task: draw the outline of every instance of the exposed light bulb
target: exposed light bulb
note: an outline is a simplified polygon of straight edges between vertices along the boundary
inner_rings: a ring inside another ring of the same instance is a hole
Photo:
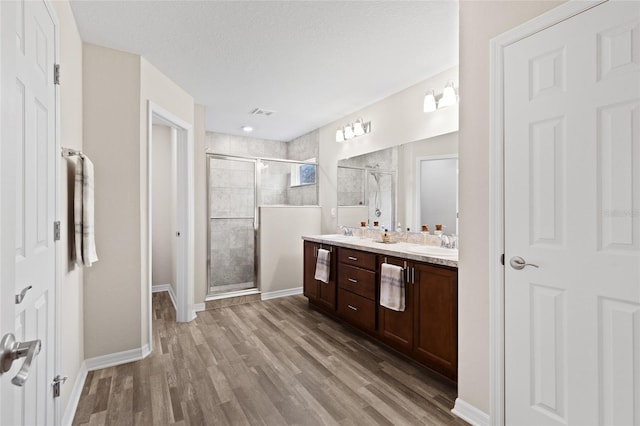
[[[454,82],[450,81],[445,86],[443,94],[438,104],[438,108],[442,108],[450,106],[456,103],[456,95],[453,83]]]
[[[423,108],[424,112],[431,112],[435,111],[437,107],[435,98],[434,89],[430,89],[426,94],[424,98],[424,104]]]
[[[336,142],[342,142],[345,140],[344,135],[343,129],[339,128],[336,132]]]
[[[344,138],[348,140],[353,138],[355,136],[354,134],[354,130],[351,124],[347,124],[344,129]]]

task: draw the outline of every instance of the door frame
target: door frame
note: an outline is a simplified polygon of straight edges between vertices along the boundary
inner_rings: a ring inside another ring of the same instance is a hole
[[[154,118],[167,126],[176,129],[177,155],[177,210],[176,214],[177,230],[171,230],[180,232],[180,238],[177,239],[176,252],[177,283],[175,283],[177,291],[176,298],[176,322],[189,322],[195,318],[193,307],[194,283],[194,190],[193,171],[194,167],[193,154],[193,132],[192,125],[148,99],[147,104],[147,246],[147,265],[148,335],[150,352],[153,348],[152,307],[152,239],[153,235],[152,226],[152,176],[153,171],[152,162],[153,143],[152,130]]]
[[[62,374],[61,369],[61,294],[62,270],[61,265],[62,255],[59,245],[59,241],[53,241],[54,257],[54,284],[53,288],[54,294],[53,303],[54,311],[53,374],[52,380],[56,374]],[[54,171],[54,202],[53,221],[60,221],[61,193],[61,168],[60,123],[60,86],[54,84],[54,130],[53,134],[54,142]],[[3,41],[0,45],[0,92],[4,101],[0,105],[0,124],[15,122],[11,116],[15,112],[10,107],[14,102],[13,90],[2,85],[10,86],[9,81],[15,79],[15,75],[7,77],[6,64],[2,64],[2,47],[12,48],[14,43],[7,43]],[[51,0],[41,0],[51,18],[54,28],[54,41],[53,64],[60,64],[60,28],[59,19],[52,4]],[[2,282],[11,281],[15,278],[14,266],[7,268],[9,262],[0,261],[0,265]],[[60,406],[60,398],[52,398],[54,424],[60,424],[63,413]],[[15,135],[13,130],[5,126],[2,130],[2,136],[11,138]],[[0,35],[3,30],[3,19],[8,19],[1,14],[4,7],[0,6]],[[7,149],[0,149],[0,168],[4,162],[12,160],[2,160],[2,153],[7,153]],[[0,317],[0,324],[10,316],[13,320],[13,315],[5,314]],[[6,212],[1,212],[2,222],[6,224]],[[13,401],[3,401],[12,407]],[[0,249],[0,254],[6,254],[6,250]],[[13,243],[2,244],[13,247]],[[0,419],[2,418],[1,407],[0,408]],[[16,5],[11,6],[13,12]],[[12,241],[11,238],[2,240]],[[12,31],[11,25],[8,31]],[[9,216],[15,216],[12,212]],[[9,221],[15,222],[15,218]],[[13,263],[13,255],[10,262]],[[11,269],[8,273],[5,269]],[[13,62],[9,65],[13,67]],[[12,147],[10,152],[14,152]]]
[[[429,155],[416,157],[415,168],[415,207],[414,211],[415,223],[415,232],[419,232],[421,225],[421,182],[422,184],[421,175],[421,166],[423,161],[427,161],[449,159],[454,159],[458,160],[458,171],[459,169],[459,154],[441,154],[437,155]],[[456,211],[457,215],[456,220],[456,227],[455,234],[458,234],[459,224],[459,220],[458,216],[459,210],[459,175],[456,184]]]
[[[617,0],[570,0],[490,40],[490,132],[489,145],[490,153],[489,218],[489,275],[490,309],[490,421],[491,425],[505,425],[505,341],[504,328],[505,324],[504,269],[502,258],[504,251],[504,115],[504,51],[508,46],[608,1]]]

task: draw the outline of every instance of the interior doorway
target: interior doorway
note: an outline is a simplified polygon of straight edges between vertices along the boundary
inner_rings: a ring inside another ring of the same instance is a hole
[[[152,346],[152,305],[151,298],[153,278],[153,220],[154,216],[153,183],[153,152],[155,144],[153,137],[153,125],[170,127],[175,143],[175,229],[171,230],[175,243],[175,284],[176,321],[180,322],[190,322],[195,316],[193,309],[194,273],[194,220],[193,169],[193,143],[192,126],[149,100],[148,105],[147,136],[147,201],[148,205],[147,228],[147,241],[148,263],[147,267],[148,289],[147,301],[148,305],[148,327],[149,345]]]

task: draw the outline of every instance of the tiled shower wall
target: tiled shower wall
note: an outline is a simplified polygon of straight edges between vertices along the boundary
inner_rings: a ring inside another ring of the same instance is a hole
[[[252,282],[254,278],[254,246],[255,242],[253,225],[254,203],[254,180],[253,163],[210,159],[213,166],[210,171],[209,192],[210,208],[210,285],[221,286],[242,283]],[[318,132],[314,131],[289,142],[267,140],[207,132],[205,146],[207,152],[225,155],[301,160],[306,160],[318,157]],[[291,164],[271,161],[264,161],[260,171],[261,187],[261,198],[257,203],[264,205],[302,205],[317,204],[317,185],[290,187]],[[251,219],[238,219],[245,217]]]
[[[371,173],[352,169],[345,169],[338,167],[338,206],[353,206],[367,204],[369,209],[369,222],[379,221],[381,225],[393,231],[396,227],[393,222],[395,218],[395,184],[393,175],[381,173],[377,183]],[[382,170],[397,170],[398,159],[397,148],[391,148],[339,161],[339,166],[372,167],[377,167]],[[378,206],[382,213],[379,218],[375,216],[375,191],[379,183],[379,199]],[[364,194],[364,179],[367,179],[368,194]]]

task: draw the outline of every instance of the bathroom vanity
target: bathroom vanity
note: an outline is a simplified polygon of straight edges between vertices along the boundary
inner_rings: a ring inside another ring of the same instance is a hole
[[[304,236],[304,294],[309,300],[310,307],[355,327],[380,342],[400,352],[453,382],[457,382],[457,251],[415,244],[403,243],[386,244],[369,239],[336,235]],[[405,284],[405,311],[399,312],[379,305],[381,265],[385,262],[403,267]],[[314,279],[317,252],[320,247],[330,251],[330,275],[329,284]]]

